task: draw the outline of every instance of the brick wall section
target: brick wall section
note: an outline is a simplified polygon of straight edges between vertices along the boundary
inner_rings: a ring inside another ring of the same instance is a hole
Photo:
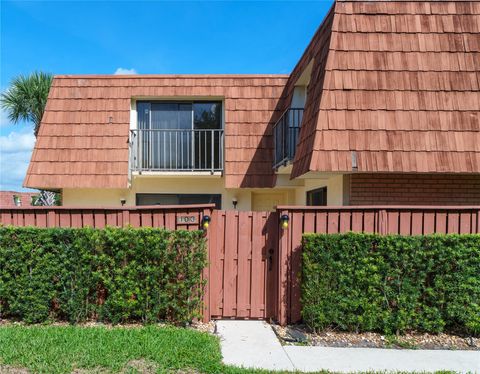
[[[466,175],[444,174],[355,174],[350,176],[350,205],[473,205],[480,205],[480,174]]]

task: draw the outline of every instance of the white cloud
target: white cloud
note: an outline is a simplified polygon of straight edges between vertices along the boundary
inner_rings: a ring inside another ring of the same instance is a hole
[[[26,151],[31,152],[35,143],[35,137],[32,130],[26,132],[21,132],[11,131],[8,135],[4,136],[0,136],[0,154],[11,153],[25,152]]]
[[[20,190],[27,170],[35,140],[34,136],[31,129],[27,131],[21,132],[12,131],[7,136],[0,136],[0,190]]]
[[[134,68],[128,69],[120,67],[119,68],[118,67],[114,73],[114,75],[131,75],[138,74],[136,70]]]

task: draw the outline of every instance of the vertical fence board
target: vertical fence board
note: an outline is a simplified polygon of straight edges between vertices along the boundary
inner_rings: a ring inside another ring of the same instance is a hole
[[[290,317],[293,322],[299,321],[301,317],[301,307],[300,303],[301,291],[300,277],[301,267],[301,261],[302,251],[301,244],[303,229],[303,216],[302,212],[294,212],[292,215],[293,219],[292,220],[291,233],[292,231],[291,240],[291,270],[290,274],[291,284],[291,297],[290,301],[291,317]],[[338,228],[338,213],[334,215],[336,224]],[[330,223],[330,216],[329,221]]]
[[[237,317],[249,317],[250,307],[251,267],[250,268],[251,250],[251,214],[248,212],[239,212],[238,247],[238,254],[237,299],[237,309],[236,313]]]
[[[151,211],[141,211],[140,216],[140,227],[152,227],[152,215]]]
[[[101,229],[105,227],[106,225],[105,211],[95,211],[94,214],[94,222],[95,228]]]
[[[266,232],[267,236],[264,245],[264,255],[261,275],[264,279],[263,283],[265,286],[262,291],[262,301],[264,304],[264,315],[268,318],[276,318],[278,314],[278,294],[279,282],[277,268],[278,270],[280,256],[279,239],[279,235],[280,225],[278,212],[264,212],[262,215],[263,224],[262,228],[262,232]]]
[[[460,228],[459,219],[459,213],[449,212],[447,216],[448,225],[447,228],[447,233],[454,234],[459,233],[459,226]]]
[[[376,232],[375,223],[375,212],[373,211],[368,210],[363,212],[363,231],[369,233],[374,233]]]
[[[56,227],[57,225],[56,218],[56,214],[55,210],[49,210],[47,216],[47,227]]]
[[[212,215],[212,227],[209,229],[212,231],[211,240],[209,244],[210,258],[210,270],[211,268],[210,277],[210,299],[211,315],[219,317],[223,315],[222,311],[223,299],[224,256],[225,213],[221,211],[215,211]]]
[[[160,228],[166,227],[165,226],[164,217],[164,213],[161,211],[155,211],[153,214],[153,227]]]
[[[262,212],[252,212],[252,222],[251,226],[252,244],[251,248],[252,252],[251,269],[251,302],[250,313],[252,317],[262,315],[262,304],[265,304],[263,290],[266,286],[261,287],[256,285],[261,285],[264,281],[263,275],[264,269],[264,264],[262,260],[262,252],[266,250],[264,244],[265,236],[263,233],[265,223],[262,217]]]
[[[353,212],[352,213],[352,231],[357,232],[361,232],[363,231],[364,217],[363,212],[359,211],[355,211]]]
[[[36,221],[36,227],[40,227],[43,228],[47,227],[47,213],[44,211],[35,211]]]
[[[24,218],[24,222],[25,226],[35,226],[35,216],[34,211],[25,211]]]
[[[236,258],[237,256],[237,242],[238,244],[237,235],[238,232],[237,227],[237,211],[226,211],[225,236],[225,247],[224,270],[224,283],[223,287],[224,291],[223,302],[223,316],[231,317],[235,316],[237,272]]]
[[[338,233],[339,231],[339,212],[335,211],[333,211],[328,213],[327,218],[328,222],[327,227],[327,233],[331,234],[332,233]]]
[[[0,223],[6,226],[7,225],[11,225],[13,222],[12,216],[12,212],[9,210],[2,210],[1,215],[1,221]]]
[[[460,214],[460,234],[468,234],[472,232],[471,230],[472,224],[472,214],[468,212],[463,212],[461,213]]]
[[[399,212],[397,211],[391,211],[387,212],[387,233],[390,234],[398,234],[399,230]]]
[[[435,216],[435,232],[437,233],[446,234],[447,232],[447,214],[444,212],[437,212]]]
[[[69,228],[67,227],[72,227],[71,216],[71,212],[69,211],[59,211],[58,215],[59,217],[59,223],[60,227]]]
[[[316,215],[316,233],[321,233],[319,234],[327,233],[327,213],[325,212],[317,212]]]
[[[15,226],[24,226],[23,223],[23,211],[21,210],[19,210],[16,215],[15,213],[12,218],[13,218],[12,223]]]
[[[423,212],[413,212],[412,215],[412,221],[411,234],[414,235],[421,235],[423,231]]]
[[[105,212],[106,220],[106,225],[114,227],[117,226],[117,213],[112,211],[107,211]]]
[[[351,223],[350,225],[351,219],[351,212],[346,211],[342,211],[338,214],[340,214],[340,220],[339,231],[343,233],[351,231]]]
[[[83,227],[82,216],[81,212],[76,211],[72,211],[71,216],[71,223],[72,227],[76,228],[80,228]]]
[[[88,211],[83,211],[83,217],[82,215],[83,223],[83,227],[94,227],[94,218],[93,211],[92,211],[86,210]]]
[[[211,267],[207,265],[204,268],[202,274],[202,280],[205,282],[203,298],[203,322],[208,322],[211,318],[211,300],[210,296],[211,280]],[[207,264],[211,264],[211,251],[209,247],[209,244],[213,235],[212,230],[204,230],[203,234],[206,241],[207,260]],[[202,212],[201,216],[210,216],[212,219],[212,213],[211,209],[206,209]],[[152,222],[153,224],[153,212],[151,212]],[[200,220],[197,221],[201,224]]]
[[[429,212],[425,212],[423,216],[424,217],[423,224],[423,233],[424,235],[431,234],[435,232],[435,213]]]
[[[400,227],[399,234],[402,235],[410,235],[411,233],[411,212],[407,211],[409,212],[402,211],[401,213],[400,211]]]
[[[475,231],[472,232],[476,233],[480,233],[480,210],[476,211],[476,226]]]
[[[315,213],[311,212],[305,212],[304,215],[304,224],[303,233],[314,233],[315,231]]]
[[[289,267],[289,248],[290,230],[282,230],[279,234],[279,244],[278,267],[278,284],[277,293],[278,291],[277,300],[277,320],[284,326],[288,321],[288,313],[290,289],[290,284],[288,275]],[[283,209],[280,213],[281,217],[289,212]]]
[[[130,211],[129,214],[129,225],[130,225],[135,228],[137,228],[141,226],[140,216],[140,212],[136,211]],[[167,228],[174,229],[176,228],[174,226],[170,226]]]

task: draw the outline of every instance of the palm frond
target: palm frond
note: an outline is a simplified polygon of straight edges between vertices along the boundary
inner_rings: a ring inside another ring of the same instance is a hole
[[[20,75],[13,79],[10,86],[5,92],[0,95],[0,105],[7,113],[9,119],[14,123],[21,121],[25,121],[33,123],[35,131],[35,136],[37,136],[41,121],[45,108],[49,91],[53,78],[52,74],[41,72],[34,72],[28,76]]]

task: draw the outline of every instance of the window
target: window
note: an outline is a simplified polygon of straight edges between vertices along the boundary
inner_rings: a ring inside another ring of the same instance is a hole
[[[221,194],[155,194],[143,193],[136,195],[136,205],[179,205],[202,204],[214,203],[217,209],[221,209]]]
[[[174,102],[170,101],[156,102],[138,101],[137,108],[140,153],[142,169],[173,170],[185,170],[189,169],[202,170],[218,170],[222,168],[222,154],[221,149],[222,145],[222,103],[215,101],[183,102]]]
[[[327,187],[324,187],[316,189],[307,192],[306,196],[307,206],[326,206],[327,204]]]

